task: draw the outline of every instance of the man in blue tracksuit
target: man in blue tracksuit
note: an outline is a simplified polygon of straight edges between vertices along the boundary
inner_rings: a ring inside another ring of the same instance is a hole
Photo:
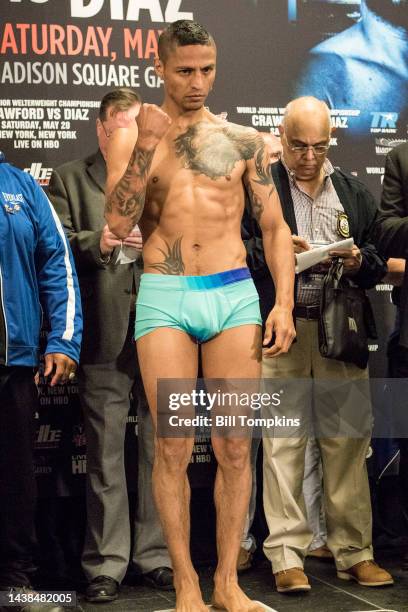
[[[31,176],[4,162],[4,157],[0,152],[0,591],[13,587],[20,589],[30,586],[33,565],[35,496],[36,492],[32,452],[34,414],[37,404],[37,391],[34,382],[34,369],[38,364],[40,330],[43,312],[49,322],[50,328],[45,353],[45,375],[53,386],[71,379],[78,363],[82,329],[82,315],[77,279],[71,252],[62,227],[47,197]],[[31,605],[23,609],[31,612],[41,608]]]

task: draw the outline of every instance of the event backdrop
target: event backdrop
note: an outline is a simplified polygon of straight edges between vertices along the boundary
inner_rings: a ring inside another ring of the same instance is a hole
[[[217,81],[207,104],[214,113],[226,112],[230,121],[276,133],[284,107],[290,98],[300,94],[314,94],[326,100],[331,108],[334,129],[329,156],[333,163],[353,173],[366,183],[376,196],[380,194],[385,155],[395,144],[407,140],[407,48],[408,8],[406,1],[396,4],[389,0],[231,0],[2,0],[2,22],[0,26],[0,146],[8,160],[31,174],[46,189],[53,168],[64,162],[87,155],[96,149],[95,124],[99,102],[106,91],[120,85],[138,89],[144,101],[161,103],[162,86],[152,67],[157,50],[158,36],[167,23],[180,19],[194,19],[205,25],[215,38],[218,50]],[[42,384],[37,436],[37,471],[45,493],[57,484],[60,495],[70,494],[86,472],[86,443],[78,409],[76,386],[48,388]],[[385,376],[384,346],[395,314],[390,302],[390,286],[380,284],[371,296],[380,321],[380,338],[370,346],[372,372],[378,376]],[[193,480],[197,484],[204,483],[209,472],[201,467],[211,463],[211,448],[205,441],[197,444],[192,464]],[[129,436],[134,438],[137,417],[129,415]]]

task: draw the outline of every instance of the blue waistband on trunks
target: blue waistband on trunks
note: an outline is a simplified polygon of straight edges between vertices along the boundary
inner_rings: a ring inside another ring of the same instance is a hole
[[[162,285],[167,282],[176,288],[196,291],[214,289],[243,280],[251,278],[250,272],[247,267],[243,267],[209,275],[197,276],[160,275],[147,273],[143,273],[141,280],[145,283],[152,279],[155,282],[160,281]]]

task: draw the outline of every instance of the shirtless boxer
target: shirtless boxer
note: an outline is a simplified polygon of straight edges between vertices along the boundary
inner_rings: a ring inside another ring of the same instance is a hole
[[[203,374],[207,378],[231,379],[238,378],[256,379],[260,377],[261,333],[258,297],[246,266],[246,253],[239,234],[244,202],[243,180],[252,199],[254,214],[262,227],[265,253],[277,290],[276,303],[268,318],[264,342],[265,348],[275,338],[274,345],[263,350],[271,357],[287,351],[295,335],[292,318],[294,271],[293,247],[289,230],[283,219],[280,204],[269,170],[269,159],[263,140],[255,130],[228,123],[209,112],[203,105],[215,79],[216,49],[212,37],[196,22],[178,21],[169,26],[159,38],[159,58],[155,62],[156,73],[164,80],[164,101],[162,107],[144,104],[137,119],[138,137],[135,145],[136,131],[116,130],[108,159],[106,218],[112,233],[124,239],[138,222],[143,236],[144,271],[138,296],[135,336],[144,385],[153,417],[157,423],[157,378],[194,379],[197,375],[198,351],[201,344]],[[262,612],[263,608],[248,599],[237,584],[236,564],[251,487],[250,438],[213,437],[212,442],[218,465],[215,487],[218,563],[214,578],[213,605],[229,612]],[[206,612],[189,550],[190,529],[189,508],[190,492],[186,472],[195,438],[157,438],[153,481],[154,493],[173,564],[177,612]]]

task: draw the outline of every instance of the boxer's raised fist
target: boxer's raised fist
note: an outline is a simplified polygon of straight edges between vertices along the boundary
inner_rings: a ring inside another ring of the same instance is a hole
[[[156,105],[143,103],[142,107],[137,118],[137,122],[139,130],[139,136],[138,143],[147,142],[156,145],[166,133],[171,123],[170,117]]]

